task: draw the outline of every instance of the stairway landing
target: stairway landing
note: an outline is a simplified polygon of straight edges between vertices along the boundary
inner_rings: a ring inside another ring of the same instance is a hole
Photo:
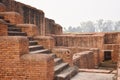
[[[115,80],[112,78],[116,75],[114,74],[109,74],[101,73],[97,73],[83,72],[79,72],[76,76],[71,79],[72,80]]]

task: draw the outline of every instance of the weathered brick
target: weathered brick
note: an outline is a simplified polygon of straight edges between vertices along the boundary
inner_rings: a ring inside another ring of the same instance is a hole
[[[39,35],[38,28],[36,25],[32,24],[17,24],[16,27],[18,27],[22,29],[22,31],[27,33],[27,36],[34,37],[34,36],[38,36]]]
[[[53,37],[47,36],[37,36],[33,38],[36,40],[37,40],[39,45],[42,45],[46,48],[52,50],[50,49],[54,48],[55,44],[55,41]]]
[[[4,4],[0,3],[0,12],[5,12],[6,10],[6,6]]]
[[[95,68],[94,57],[93,52],[89,51],[85,51],[83,52],[74,54],[73,57],[73,64],[79,67],[79,68],[83,68],[94,69]]]
[[[72,64],[72,59],[73,55],[69,49],[59,48],[53,48],[52,51],[52,53],[56,54],[56,56],[63,59],[63,61],[64,61],[70,64],[71,66]]]
[[[0,16],[3,16],[5,20],[9,20],[10,22],[10,23],[14,24],[18,24],[23,23],[23,18],[19,13],[15,12],[0,12]]]

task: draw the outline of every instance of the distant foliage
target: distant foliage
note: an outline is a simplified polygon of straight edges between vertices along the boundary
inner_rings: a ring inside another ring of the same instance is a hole
[[[106,21],[102,19],[100,19],[95,22],[90,21],[82,22],[81,22],[79,26],[75,27],[70,26],[66,29],[67,28],[64,28],[64,32],[115,32],[120,31],[120,21],[118,21],[114,22],[110,20],[106,20]]]

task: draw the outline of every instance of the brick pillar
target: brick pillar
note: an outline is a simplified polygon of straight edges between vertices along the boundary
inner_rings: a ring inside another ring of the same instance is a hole
[[[26,32],[27,34],[27,36],[31,36],[32,37],[40,35],[39,34],[38,27],[36,25],[32,24],[17,24],[16,27],[20,27],[22,30],[22,32]]]
[[[53,80],[54,76],[54,62],[53,58],[46,54],[25,54],[27,55],[23,55],[21,58],[23,62],[25,65],[24,66],[26,70],[25,69],[26,79],[29,80]]]
[[[26,54],[28,54],[28,39],[24,37],[13,37],[5,36],[1,36],[0,39],[0,80],[24,80],[25,76],[24,70],[25,70],[22,66],[20,60],[21,55]]]
[[[55,39],[49,36],[37,36],[33,39],[37,40],[39,45],[43,45],[44,47],[45,48],[50,49],[54,48],[55,44],[54,42],[56,42],[53,40]]]
[[[57,56],[58,57],[63,59],[63,60],[71,65],[73,65],[72,59],[73,55],[69,49],[59,48],[54,48],[53,50],[52,48],[52,53],[56,54]]]
[[[83,68],[94,69],[95,67],[94,63],[94,59],[93,52],[89,51],[85,51],[78,53],[74,54],[73,59],[73,64],[79,67],[79,68]],[[78,62],[78,60],[79,60],[79,61]]]

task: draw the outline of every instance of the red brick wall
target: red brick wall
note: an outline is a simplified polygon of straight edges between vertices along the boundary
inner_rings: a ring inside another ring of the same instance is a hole
[[[25,72],[26,79],[29,80],[53,80],[54,76],[54,63],[53,58],[49,56],[46,54],[28,54],[21,56],[21,60],[23,64],[23,66],[25,70],[24,72]],[[23,80],[22,78],[21,80]]]
[[[116,77],[117,75],[117,80],[120,80],[120,54],[118,57],[117,69],[117,74]]]
[[[56,44],[56,46],[60,46],[73,47],[79,47],[92,48],[98,48],[102,49],[103,47],[103,36],[99,36],[98,34],[98,36],[96,35],[90,36],[92,35],[85,35],[81,36],[77,35],[57,35],[55,36],[54,36]]]
[[[45,34],[47,35],[54,34],[59,35],[63,33],[62,30],[62,26],[58,24],[56,24],[54,20],[46,18],[45,19]]]
[[[11,37],[3,36],[1,37],[0,38],[0,46],[1,44],[0,49],[0,72],[1,70],[0,75],[0,80],[13,80],[11,79],[23,80],[25,78],[24,69],[21,64],[20,60],[20,56],[24,54],[28,54],[28,43],[27,38],[23,37]]]
[[[80,68],[86,68],[90,69],[95,68],[94,60],[94,56],[93,52],[89,51],[86,51],[82,52],[74,54],[73,59],[73,64],[79,67]]]
[[[105,33],[104,40],[104,44],[118,44],[119,43],[118,40],[118,33],[114,32],[115,33]]]
[[[0,3],[0,12],[5,12],[6,10],[6,6],[4,4]]]
[[[26,32],[27,34],[27,36],[34,37],[34,36],[38,36],[39,35],[38,28],[36,25],[32,24],[17,24],[16,27],[18,27],[22,29],[22,32]]]
[[[118,60],[119,53],[120,51],[120,45],[118,44],[105,44],[104,46],[104,50],[113,50],[111,55],[112,59],[113,62],[117,62]],[[104,54],[104,53],[103,52],[103,54]]]
[[[52,50],[50,49],[54,48],[55,44],[54,38],[53,38],[49,36],[37,36],[33,38],[36,40],[37,40],[38,44],[44,46],[44,48],[48,49]]]
[[[54,48],[53,50],[52,48],[52,53],[56,54],[56,56],[63,59],[63,61],[64,61],[70,64],[71,65],[73,65],[72,62],[73,55],[69,49],[59,48]]]
[[[13,0],[0,0],[0,2],[2,2],[7,7],[6,10],[9,11],[14,11],[20,13],[23,17],[24,23],[28,23],[37,25],[39,29],[39,34],[41,35],[45,35],[45,32],[47,35],[52,34],[62,34],[62,27],[54,22],[54,20],[46,18],[45,19],[44,12],[41,10],[39,10],[35,8],[24,4],[19,2],[17,2]]]
[[[9,23],[15,24],[19,24],[23,23],[23,18],[19,13],[15,12],[0,12],[0,16],[4,16],[5,21],[6,20],[9,20],[11,22]]]
[[[15,37],[4,36],[0,37],[0,80],[53,80],[54,74],[54,62],[53,58],[46,54],[28,54],[29,52],[28,46],[29,44],[27,37]]]
[[[8,29],[7,25],[3,24],[1,20],[0,21],[0,36],[7,36],[8,34]]]
[[[22,3],[17,2],[13,0],[0,0],[0,3],[1,1],[4,5],[5,4],[7,11],[14,11],[19,13],[23,16],[24,22],[25,23],[29,23],[37,25],[39,29],[39,33],[40,35],[44,35],[45,33],[45,27],[44,23],[45,25],[44,20],[44,12],[41,10],[39,10],[30,6],[26,5]]]

